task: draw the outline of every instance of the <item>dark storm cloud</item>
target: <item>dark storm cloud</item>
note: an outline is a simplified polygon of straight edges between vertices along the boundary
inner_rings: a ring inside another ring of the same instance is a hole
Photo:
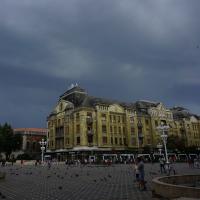
[[[84,0],[55,1],[51,0],[25,0],[21,1],[5,0],[1,2],[0,13],[0,80],[1,98],[0,102],[1,112],[0,122],[11,121],[14,126],[45,126],[45,118],[53,108],[58,98],[71,82],[77,82],[87,89],[89,94],[127,101],[134,101],[140,99],[146,99],[163,102],[169,106],[181,104],[196,112],[200,113],[199,104],[200,95],[197,91],[200,83],[198,75],[200,71],[200,43],[199,10],[200,2],[196,0],[162,0],[147,1],[139,0],[104,0],[100,1]]]

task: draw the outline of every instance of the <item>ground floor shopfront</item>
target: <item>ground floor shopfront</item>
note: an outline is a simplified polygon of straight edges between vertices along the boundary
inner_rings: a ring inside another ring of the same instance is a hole
[[[63,149],[52,151],[47,150],[46,155],[47,158],[55,159],[59,161],[74,161],[78,160],[81,162],[100,163],[100,162],[108,160],[115,163],[122,162],[133,162],[137,153],[137,149],[121,149],[117,150],[109,148],[99,148],[95,147],[91,148],[90,147],[87,147],[83,148]]]

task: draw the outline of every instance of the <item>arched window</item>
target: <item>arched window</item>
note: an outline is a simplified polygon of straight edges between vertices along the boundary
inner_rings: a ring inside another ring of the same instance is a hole
[[[27,142],[26,145],[26,149],[29,150],[30,148],[30,142]]]
[[[36,144],[37,143],[33,142],[32,149],[34,152],[36,149]]]

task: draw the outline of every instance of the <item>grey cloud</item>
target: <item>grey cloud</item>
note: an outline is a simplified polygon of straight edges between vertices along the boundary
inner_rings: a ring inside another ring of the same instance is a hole
[[[200,29],[198,25],[200,1],[174,0],[163,1],[157,0],[151,1],[135,0],[99,1],[87,0],[83,1],[79,0],[60,1],[32,0],[22,1],[4,0],[0,9],[0,88],[5,101],[0,104],[6,117],[6,112],[3,108],[4,104],[12,105],[13,109],[9,113],[9,118],[15,126],[22,125],[26,126],[32,123],[39,126],[46,113],[50,112],[54,103],[70,82],[78,82],[89,90],[89,94],[128,101],[133,101],[139,99],[148,99],[158,101],[162,101],[168,105],[174,105],[181,102],[195,111],[198,105],[199,95],[195,93],[199,84],[198,78],[200,61],[199,57],[200,53]],[[29,109],[38,119],[28,120],[22,112]],[[17,119],[14,105],[18,107],[16,111],[22,115],[22,119]],[[5,100],[12,98],[16,98],[15,104]],[[34,110],[45,108],[41,114]]]

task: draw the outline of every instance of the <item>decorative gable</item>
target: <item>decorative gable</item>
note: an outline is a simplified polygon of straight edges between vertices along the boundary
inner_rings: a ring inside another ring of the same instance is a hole
[[[109,106],[108,111],[113,112],[120,113],[124,113],[124,108],[117,104],[113,104]]]

